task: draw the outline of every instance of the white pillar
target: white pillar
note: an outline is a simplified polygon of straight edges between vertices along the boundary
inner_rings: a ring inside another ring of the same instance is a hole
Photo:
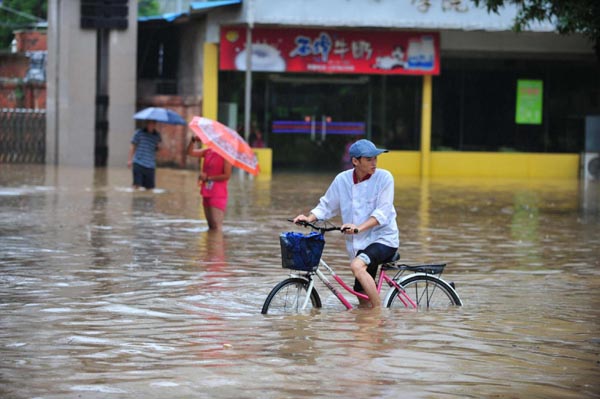
[[[77,166],[94,166],[96,107],[97,42],[97,33],[95,29],[80,29],[80,2],[69,0],[48,0],[48,47],[47,82],[46,163]],[[135,1],[129,1],[129,25],[127,30],[110,30],[109,49],[109,91],[108,120],[109,124],[108,137],[108,165],[117,165],[126,166],[128,145],[135,125],[132,118],[135,110],[136,87],[137,27],[137,10]]]
[[[121,167],[126,167],[130,141],[135,129],[135,122],[133,118],[136,108],[137,51],[137,1],[129,0],[129,26],[127,30],[111,30],[109,49],[110,56],[109,65],[109,103],[108,116],[109,122],[108,145],[108,166]]]

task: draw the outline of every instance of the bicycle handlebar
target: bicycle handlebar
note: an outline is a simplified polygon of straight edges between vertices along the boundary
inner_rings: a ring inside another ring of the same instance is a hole
[[[300,225],[304,227],[310,227],[323,233],[325,232],[332,231],[342,231],[342,232],[350,228],[345,228],[343,229],[339,227],[335,226],[329,227],[323,227],[317,226],[313,223],[305,221],[298,221],[296,224]],[[355,234],[359,232],[357,228],[355,228],[354,231]],[[291,219],[287,219],[288,221],[293,223],[294,221]]]

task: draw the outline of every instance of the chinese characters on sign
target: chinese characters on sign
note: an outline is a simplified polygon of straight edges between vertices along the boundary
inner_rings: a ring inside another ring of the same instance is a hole
[[[439,35],[435,33],[411,32],[347,31],[312,29],[292,29],[257,28],[252,31],[253,42],[251,56],[251,69],[255,71],[270,71],[377,74],[438,75],[440,70],[439,59]],[[223,27],[221,32],[220,53],[220,70],[246,70],[247,55],[245,45],[246,27]]]
[[[332,46],[332,42],[330,36],[322,31],[316,39],[312,40],[308,37],[304,36],[297,36],[295,40],[296,44],[296,48],[290,53],[290,57],[300,56],[302,57],[312,55],[320,55],[323,62],[327,62]]]

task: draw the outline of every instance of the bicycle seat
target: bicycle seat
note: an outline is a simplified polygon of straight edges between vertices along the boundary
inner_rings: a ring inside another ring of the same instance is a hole
[[[389,258],[384,261],[383,264],[391,263],[396,261],[400,260],[401,254],[400,256],[399,252],[397,252]]]

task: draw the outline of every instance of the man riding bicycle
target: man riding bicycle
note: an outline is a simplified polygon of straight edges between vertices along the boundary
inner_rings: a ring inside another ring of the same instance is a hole
[[[349,151],[353,168],[340,173],[336,176],[317,206],[311,210],[308,216],[301,214],[294,218],[293,222],[324,220],[340,215],[342,219],[342,230],[346,235],[346,246],[351,261],[350,266],[355,279],[354,291],[363,292],[368,296],[371,307],[381,307],[381,300],[378,294],[375,282],[378,266],[388,260],[397,252],[399,245],[399,236],[394,205],[394,179],[389,171],[376,168],[378,155],[389,151],[377,148],[370,140],[362,139],[352,144]],[[360,300],[361,304],[367,305]]]

